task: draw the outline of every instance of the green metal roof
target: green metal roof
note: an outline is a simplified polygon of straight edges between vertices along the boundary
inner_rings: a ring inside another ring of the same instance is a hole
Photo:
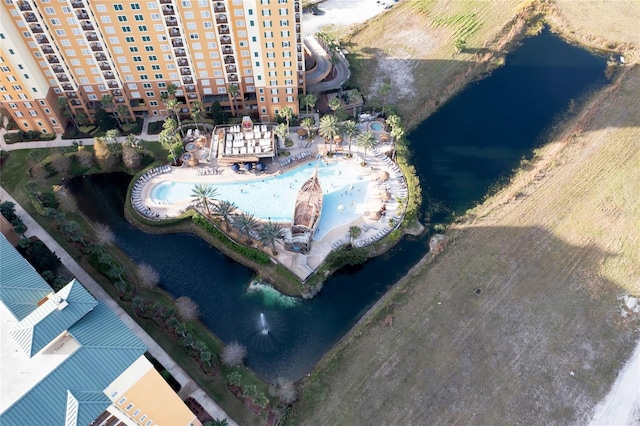
[[[18,320],[22,320],[34,311],[37,307],[37,303],[53,291],[46,282],[7,240],[4,235],[0,234],[0,299]]]
[[[35,271],[0,234],[0,298],[24,327],[18,326],[14,334],[19,346],[29,354],[34,353],[65,330],[79,343],[80,347],[0,415],[0,425],[88,425],[110,405],[110,401],[102,391],[146,351],[146,347],[124,323],[104,304],[95,300],[79,282],[74,280],[38,308],[37,303],[51,291],[45,281],[34,277]],[[38,357],[54,356],[43,352],[28,362],[38,362]],[[3,345],[16,343],[2,341]],[[60,308],[63,301],[67,304]]]

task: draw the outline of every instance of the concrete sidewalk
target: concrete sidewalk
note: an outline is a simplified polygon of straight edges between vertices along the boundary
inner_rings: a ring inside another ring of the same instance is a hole
[[[147,347],[150,354],[158,360],[174,377],[181,385],[180,398],[185,399],[190,396],[197,400],[214,419],[227,419],[229,425],[237,425],[188,375],[107,293],[70,255],[8,194],[4,188],[0,187],[0,201],[10,201],[16,204],[15,209],[17,214],[28,228],[26,236],[36,236],[53,252],[59,257],[62,262],[69,270],[90,292],[96,299],[103,302],[140,338]]]

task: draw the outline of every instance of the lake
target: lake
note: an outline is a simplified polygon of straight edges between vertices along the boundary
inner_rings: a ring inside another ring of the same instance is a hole
[[[109,224],[116,235],[118,245],[135,261],[151,264],[161,275],[161,286],[176,297],[188,296],[199,304],[203,321],[225,342],[239,341],[248,348],[247,365],[266,380],[271,381],[278,377],[297,379],[308,373],[318,361],[362,316],[386,291],[428,252],[428,236],[406,237],[390,251],[357,267],[343,269],[327,280],[321,293],[310,301],[285,297],[266,286],[253,283],[254,273],[221,254],[197,237],[189,235],[151,235],[134,228],[123,219],[123,203],[130,177],[121,173],[72,179],[69,185],[77,197],[81,208],[93,220]],[[447,220],[452,213],[462,214],[481,200],[492,186],[509,176],[522,159],[543,142],[551,127],[568,109],[570,103],[604,84],[605,59],[573,46],[546,31],[539,35],[525,40],[490,77],[473,84],[442,107],[409,135],[414,163],[421,179],[425,204],[438,201],[444,213],[434,216],[435,220]],[[269,332],[263,335],[262,313]]]

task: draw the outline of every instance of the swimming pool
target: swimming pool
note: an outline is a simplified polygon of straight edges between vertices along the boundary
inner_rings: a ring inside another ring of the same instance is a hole
[[[312,162],[277,176],[271,176],[251,181],[220,183],[212,184],[216,189],[218,194],[217,199],[233,201],[240,210],[250,213],[260,219],[278,222],[291,222],[297,193],[304,182],[311,177],[317,164],[321,184],[324,192],[322,215],[314,239],[320,239],[333,228],[352,221],[362,214],[360,205],[364,200],[369,181],[361,176],[362,169],[356,161],[340,161],[334,163]],[[191,193],[196,183],[176,182],[164,181],[153,186],[150,193],[152,200],[157,203],[173,203],[193,199]]]
[[[371,130],[375,132],[379,132],[383,130],[384,128],[384,126],[381,122],[377,121],[371,121],[369,124],[370,131]]]

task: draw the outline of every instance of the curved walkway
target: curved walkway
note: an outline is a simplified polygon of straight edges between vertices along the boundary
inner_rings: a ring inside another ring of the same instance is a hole
[[[10,201],[16,204],[15,209],[17,214],[28,228],[25,237],[36,236],[53,252],[59,257],[62,262],[69,270],[90,292],[95,298],[105,303],[145,344],[149,353],[157,359],[174,377],[182,386],[179,395],[183,400],[190,396],[198,401],[212,417],[222,419],[227,418],[228,425],[237,425],[191,378],[111,297],[75,260],[72,256],[61,247],[4,189],[0,186],[0,201]]]

